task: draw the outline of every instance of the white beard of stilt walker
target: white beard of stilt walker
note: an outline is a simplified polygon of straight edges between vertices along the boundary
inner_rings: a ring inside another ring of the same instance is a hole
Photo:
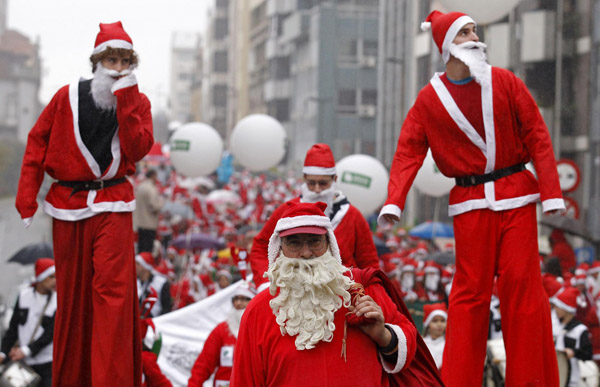
[[[275,315],[283,335],[297,336],[295,342],[297,350],[312,349],[320,341],[332,342],[335,327],[333,320],[335,312],[343,306],[350,306],[351,297],[348,291],[353,281],[344,274],[348,269],[339,264],[338,260],[328,251],[320,257],[309,259],[285,257],[282,252],[266,274],[271,282],[270,289],[271,295],[278,295],[270,301],[270,305]]]
[[[115,82],[121,77],[131,74],[135,66],[130,66],[129,68],[119,72],[115,70],[105,69],[99,61],[96,66],[96,70],[94,72],[94,77],[91,84],[91,91],[93,99],[97,107],[104,110],[115,110],[117,102],[116,98],[112,92],[111,89]]]
[[[487,60],[487,55],[485,51],[487,47],[487,45],[481,42],[468,41],[470,42],[465,42],[458,45],[453,43],[450,46],[449,51],[451,55],[465,64],[469,68],[471,76],[482,86],[491,83],[491,74],[489,70],[489,66]]]
[[[324,211],[325,215],[329,217],[331,215],[333,204],[336,194],[336,186],[334,181],[329,188],[318,193],[309,190],[307,184],[303,183],[301,187],[301,201],[307,203],[315,203],[320,201],[326,203],[328,208]]]

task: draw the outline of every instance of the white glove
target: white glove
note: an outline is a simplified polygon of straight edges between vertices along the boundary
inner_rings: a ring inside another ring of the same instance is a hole
[[[132,73],[128,75],[119,79],[115,82],[111,88],[111,92],[114,94],[117,90],[119,90],[132,86],[137,85],[137,80],[135,74]]]

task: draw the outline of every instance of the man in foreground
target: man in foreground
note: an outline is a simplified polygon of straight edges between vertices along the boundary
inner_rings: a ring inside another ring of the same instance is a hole
[[[270,281],[269,291],[260,292],[251,302],[243,315],[234,360],[232,386],[300,386],[309,385],[332,386],[348,385],[357,386],[389,385],[391,377],[405,385],[440,385],[435,364],[426,349],[405,309],[401,313],[386,291],[375,271],[385,278],[383,273],[373,269],[352,271],[341,264],[340,252],[330,220],[324,213],[326,203],[308,203],[288,202],[270,240],[268,252],[269,268],[266,275]]]
[[[149,100],[139,90],[134,72],[138,59],[131,40],[120,22],[110,24],[101,24],[90,59],[94,75],[92,80],[82,79],[59,90],[45,109],[30,132],[22,166],[16,202],[16,207],[26,225],[30,224],[37,209],[37,195],[46,172],[55,180],[45,198],[44,209],[53,219],[53,240],[58,300],[55,330],[53,371],[53,385],[60,386],[138,386],[141,380],[140,344],[135,275],[132,212],[135,208],[133,187],[125,176],[135,174],[135,163],[143,158],[153,144],[152,119]]]
[[[489,66],[486,61],[485,46],[477,37],[475,21],[468,16],[457,12],[445,14],[433,10],[423,25],[424,29],[431,28],[434,40],[446,64],[446,73],[434,75],[430,82],[419,94],[402,127],[391,170],[387,201],[380,214],[380,223],[392,223],[399,220],[408,192],[429,148],[440,171],[446,176],[455,178],[457,186],[451,190],[449,214],[453,216],[456,245],[456,270],[449,299],[448,326],[442,373],[444,381],[448,386],[481,386],[486,347],[490,300],[496,275],[501,309],[503,334],[507,356],[506,385],[558,385],[557,363],[552,338],[549,305],[542,286],[537,241],[536,202],[541,200],[544,213],[564,208],[550,136],[536,104],[522,81],[509,71]],[[538,179],[524,167],[531,160],[535,166]],[[531,355],[531,348],[536,348],[536,356]]]

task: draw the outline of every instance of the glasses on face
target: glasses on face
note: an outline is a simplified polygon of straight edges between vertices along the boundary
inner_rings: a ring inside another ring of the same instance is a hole
[[[317,185],[324,189],[328,188],[331,184],[333,180],[332,179],[329,179],[325,180],[306,180],[306,183],[309,188],[313,188],[317,186]]]
[[[305,243],[312,252],[316,252],[322,250],[326,244],[326,238],[311,238],[306,240],[294,238],[295,239],[290,239],[284,238],[283,242],[290,251],[294,252],[298,252],[302,250]]]

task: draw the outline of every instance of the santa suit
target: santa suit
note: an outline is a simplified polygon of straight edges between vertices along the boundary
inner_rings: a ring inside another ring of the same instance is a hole
[[[188,387],[201,387],[204,382],[214,373],[215,373],[213,386],[217,387],[229,385],[233,363],[234,350],[236,343],[236,338],[231,331],[226,321],[217,325],[208,337],[204,345],[201,353],[196,360],[191,371],[191,376],[188,382]]]
[[[496,180],[469,187],[454,186],[450,194],[449,212],[454,218],[457,265],[450,298],[446,352],[443,373],[445,382],[451,386],[481,385],[491,296],[494,276],[498,274],[498,285],[507,355],[507,384],[518,385],[532,382],[553,386],[557,367],[552,341],[548,301],[542,287],[538,253],[535,202],[541,199],[544,211],[564,208],[554,156],[549,135],[538,108],[522,81],[507,70],[487,67],[491,82],[482,88],[475,80],[461,86],[450,83],[444,74],[436,74],[428,85],[420,92],[403,125],[391,169],[387,202],[381,212],[400,216],[408,191],[430,147],[438,169],[447,177],[458,177],[480,175],[532,160],[537,172],[539,183],[530,171],[524,170]],[[537,348],[540,354],[533,359],[530,355],[531,348]]]
[[[44,201],[44,210],[53,217],[53,238],[58,300],[55,330],[54,361],[54,384],[58,386],[76,386],[139,385],[141,371],[135,270],[131,213],[135,207],[133,187],[127,180],[118,184],[99,190],[85,190],[72,194],[72,188],[53,183]],[[116,118],[96,109],[89,92],[89,81],[76,82],[60,89],[42,113],[29,135],[21,172],[16,207],[26,223],[30,223],[37,208],[36,198],[45,172],[54,179],[65,182],[120,179],[135,172],[135,163],[147,153],[153,143],[151,110],[149,100],[139,92],[134,75],[118,80],[121,87],[112,91],[117,98]],[[107,139],[104,125],[115,132]]]
[[[350,267],[366,268],[368,267],[379,268],[379,262],[373,240],[371,231],[368,224],[358,209],[348,202],[346,198],[340,194],[334,203],[331,221],[338,244],[343,266]],[[257,287],[266,282],[262,275],[268,268],[267,250],[270,238],[278,221],[288,206],[284,203],[276,209],[258,234],[254,238],[249,260],[253,273],[253,280]],[[302,198],[298,197],[291,200],[293,202],[300,202]]]
[[[334,315],[335,328],[331,342],[320,341],[316,347],[308,350],[298,350],[295,345],[296,337],[282,334],[269,303],[273,298],[268,290],[262,291],[250,303],[243,314],[238,339],[231,382],[231,386],[309,386],[313,385],[326,386],[389,386],[387,373],[398,373],[412,361],[416,348],[417,337],[416,327],[400,313],[379,282],[365,287],[365,292],[382,308],[387,325],[393,329],[398,339],[398,360],[396,364],[387,363],[381,357],[374,342],[356,326],[348,325],[346,344],[346,362],[341,354],[345,315],[349,311],[344,307],[340,308]]]

